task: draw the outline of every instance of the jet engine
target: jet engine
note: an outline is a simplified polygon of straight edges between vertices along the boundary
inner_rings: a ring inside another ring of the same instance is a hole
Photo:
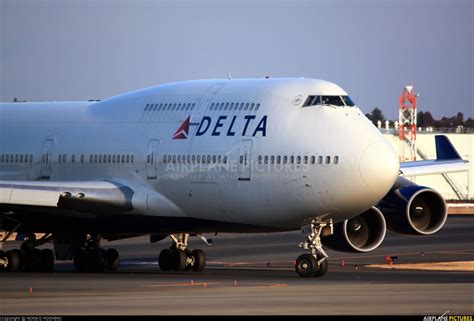
[[[400,176],[394,186],[384,198],[379,202],[378,207],[382,212],[387,223],[387,228],[392,231],[403,234],[428,235],[434,234],[444,226],[447,218],[447,207],[445,201],[441,195],[434,190],[424,186],[420,186]]]
[[[382,242],[386,233],[386,225],[384,217],[380,211],[376,207],[372,207],[363,213],[357,216],[334,225],[334,233],[331,235],[322,237],[322,243],[328,247],[338,251],[349,252],[368,252],[377,248]]]

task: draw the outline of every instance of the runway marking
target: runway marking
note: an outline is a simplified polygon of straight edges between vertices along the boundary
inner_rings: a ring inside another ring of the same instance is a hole
[[[289,284],[281,283],[261,283],[235,282],[237,281],[231,282],[199,282],[183,282],[179,283],[159,284],[145,284],[141,287],[153,288],[166,287],[206,287],[212,285],[216,286],[214,285],[233,287],[287,287]]]
[[[141,286],[146,287],[153,287],[151,288],[159,287],[189,287],[198,286],[202,287],[206,285],[218,285],[223,283],[217,282],[195,282],[191,283],[189,282],[187,283],[180,283],[160,284],[146,284]]]
[[[415,263],[391,264],[377,264],[367,265],[364,267],[371,268],[391,269],[410,270],[448,271],[470,272],[474,272],[474,261],[450,261],[448,262],[442,262],[420,263]]]

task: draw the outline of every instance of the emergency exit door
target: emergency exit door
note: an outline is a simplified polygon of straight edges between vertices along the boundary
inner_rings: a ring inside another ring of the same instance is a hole
[[[245,139],[247,140],[241,140],[239,148],[238,167],[238,180],[250,180],[251,174],[251,158],[252,140],[251,140]]]
[[[159,140],[153,139],[155,140],[150,140],[148,144],[147,152],[146,171],[148,180],[149,179],[157,179],[157,174],[158,156],[158,152]]]

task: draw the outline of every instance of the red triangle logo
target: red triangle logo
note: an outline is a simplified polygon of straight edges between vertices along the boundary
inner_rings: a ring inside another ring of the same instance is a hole
[[[187,139],[189,131],[190,120],[190,116],[188,116],[178,129],[173,136],[173,139]]]

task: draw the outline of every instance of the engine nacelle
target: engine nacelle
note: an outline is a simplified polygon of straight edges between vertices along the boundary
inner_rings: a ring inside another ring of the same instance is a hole
[[[387,228],[392,231],[403,234],[430,235],[435,233],[443,227],[447,218],[447,206],[443,197],[436,191],[427,187],[417,185],[405,178],[399,177],[395,185],[385,197],[379,202],[378,206],[381,210],[387,223]]]
[[[372,207],[363,213],[357,216],[334,225],[334,234],[322,238],[322,243],[332,249],[345,252],[368,252],[377,248],[382,242],[386,233],[386,225],[384,217],[380,211],[376,207]]]

